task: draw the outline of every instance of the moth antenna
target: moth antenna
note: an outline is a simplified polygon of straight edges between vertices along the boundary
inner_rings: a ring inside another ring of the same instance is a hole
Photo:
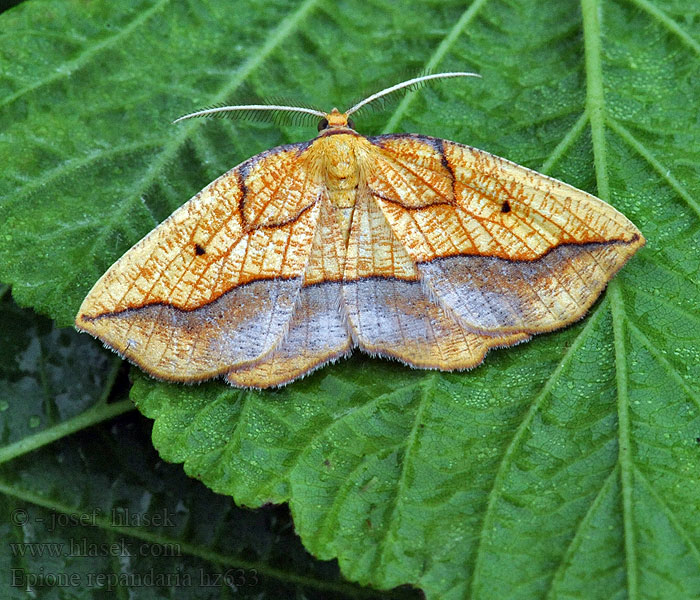
[[[311,124],[315,125],[314,120],[318,121],[317,115],[306,112],[285,112],[277,111],[272,113],[272,119],[276,124],[281,125],[307,126]],[[294,99],[283,96],[266,96],[261,100],[265,105],[286,106],[292,106],[322,112],[316,106],[306,103],[297,103]]]
[[[173,121],[175,123],[188,119],[197,117],[218,116],[225,116],[221,113],[232,112],[242,112],[249,116],[258,111],[274,111],[304,113],[309,114],[321,118],[325,118],[327,113],[311,108],[280,105],[265,105],[251,104],[249,105],[241,105],[213,107],[207,108],[184,115]]]
[[[348,116],[371,102],[404,88],[414,86],[423,82],[435,79],[458,77],[481,77],[480,74],[467,72],[448,72],[444,73],[438,73],[419,76],[402,82],[378,92],[362,100],[346,111],[345,114]]]
[[[419,90],[430,82],[420,82],[401,89],[396,92],[380,98],[376,101],[359,109],[357,112],[361,113],[367,110],[374,112],[380,112],[385,110],[389,105],[399,101],[401,97],[414,90]],[[368,97],[383,90],[386,86],[384,80],[381,85],[374,84],[358,91],[357,95],[351,98],[351,105],[358,103]],[[403,68],[397,74],[398,81],[405,81],[434,73],[436,71],[428,69],[418,70],[414,68]],[[278,102],[282,104],[287,104],[287,102]]]
[[[262,103],[266,105],[280,105],[298,107],[315,110],[322,112],[318,107],[312,104],[304,102],[300,103],[297,99],[280,95],[264,96],[261,101],[251,99],[250,103]]]

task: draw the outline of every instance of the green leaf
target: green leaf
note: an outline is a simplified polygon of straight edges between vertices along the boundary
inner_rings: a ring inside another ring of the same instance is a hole
[[[39,319],[20,309],[12,302],[6,289],[0,292],[0,463],[4,462],[129,409],[128,402],[106,405],[106,394],[111,389],[121,362],[115,357],[108,356],[94,340],[79,335],[74,331],[55,329],[48,319]]]
[[[431,598],[690,598],[700,596],[700,461],[700,331],[698,275],[700,271],[700,9],[694,0],[487,1],[390,3],[295,1],[178,3],[152,0],[128,3],[29,0],[0,16],[0,164],[0,280],[11,284],[14,297],[68,325],[89,287],[113,261],[185,200],[229,167],[274,145],[311,138],[313,132],[297,127],[218,121],[169,125],[170,120],[203,105],[282,95],[327,107],[349,105],[363,90],[397,81],[406,69],[477,70],[484,80],[441,83],[406,97],[391,111],[368,115],[357,127],[364,133],[412,131],[475,145],[593,192],[623,211],[644,233],[648,245],[623,269],[583,322],[515,348],[492,352],[481,367],[467,373],[432,373],[357,355],[278,391],[243,392],[215,383],[194,387],[161,384],[137,375],[132,394],[142,412],[155,420],[152,440],[165,460],[184,463],[186,472],[246,506],[288,502],[303,544],[320,559],[337,557],[345,577],[383,589],[410,582]]]
[[[40,597],[96,598],[116,590],[162,598],[175,597],[175,586],[184,598],[217,598],[227,593],[246,598],[355,598],[380,598],[379,594],[342,581],[336,565],[315,561],[302,549],[285,508],[269,506],[254,512],[234,507],[230,499],[213,493],[185,475],[180,467],[161,463],[150,443],[150,424],[134,414],[131,400],[104,403],[105,392],[119,393],[112,387],[119,362],[100,349],[98,343],[74,331],[54,329],[49,321],[17,308],[7,296],[0,301],[0,331],[2,335],[0,370],[0,492],[2,499],[0,511],[0,561],[4,598],[25,598],[27,593]],[[408,592],[392,595],[396,598],[416,597]]]

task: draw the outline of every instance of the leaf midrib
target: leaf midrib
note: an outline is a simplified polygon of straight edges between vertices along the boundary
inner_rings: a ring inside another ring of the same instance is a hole
[[[624,339],[624,305],[621,295],[619,281],[615,279],[609,284],[607,294],[610,298],[610,309],[612,318],[617,394],[619,441],[618,463],[620,468],[620,481],[622,493],[622,512],[627,593],[630,600],[636,600],[639,596],[636,540],[632,510],[632,462],[629,408],[629,396],[627,386],[627,368]],[[601,9],[598,0],[581,0],[586,80],[586,106],[590,116],[594,164],[598,194],[605,202],[610,200],[605,134],[605,101],[603,85],[601,35],[600,23]]]

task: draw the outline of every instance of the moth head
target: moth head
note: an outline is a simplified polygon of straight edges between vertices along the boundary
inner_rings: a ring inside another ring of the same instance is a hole
[[[354,122],[350,119],[348,117],[346,113],[341,113],[337,108],[333,108],[331,112],[326,114],[319,122],[318,127],[319,132],[334,129],[354,129]]]

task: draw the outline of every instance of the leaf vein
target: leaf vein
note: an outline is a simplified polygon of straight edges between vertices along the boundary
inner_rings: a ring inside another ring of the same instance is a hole
[[[445,55],[465,29],[473,20],[484,5],[486,4],[487,0],[474,0],[471,5],[464,10],[461,16],[433,53],[425,65],[424,70],[431,71],[438,65]],[[391,117],[384,128],[382,133],[388,133],[394,130],[403,116],[413,100],[417,92],[415,91],[409,91],[402,99],[394,111]]]
[[[473,562],[474,568],[471,580],[469,598],[479,598],[478,588],[479,584],[479,570],[483,559],[483,550],[486,537],[494,519],[495,507],[500,491],[503,487],[507,471],[511,464],[516,450],[535,416],[564,370],[572,360],[575,354],[585,341],[603,314],[604,302],[595,310],[582,330],[573,341],[571,345],[551,374],[544,383],[540,392],[534,400],[514,434],[504,453],[497,470],[488,497],[481,528],[478,534],[478,543]]]
[[[76,71],[80,69],[101,51],[109,47],[130,34],[171,0],[159,0],[150,8],[141,12],[128,24],[122,27],[111,36],[86,49],[74,59],[62,65],[61,69],[56,69],[47,77],[40,79],[10,95],[0,104],[0,108],[7,106],[25,95],[59,80],[70,76]]]
[[[647,161],[652,167],[668,184],[694,211],[700,217],[700,205],[675,177],[671,173],[670,169],[666,168],[653,154],[650,150],[634,137],[632,133],[625,128],[614,119],[608,119],[607,124],[625,142],[635,151]]]
[[[579,137],[583,131],[588,120],[588,113],[585,109],[577,120],[549,155],[547,159],[542,165],[540,169],[542,173],[547,174]]]
[[[700,564],[700,551],[695,543],[688,534],[688,529],[682,526],[678,519],[674,510],[664,501],[663,497],[659,494],[639,468],[635,466],[634,471],[635,476],[643,483],[651,495],[661,508],[681,539],[686,543],[699,566]],[[673,474],[677,477],[679,473],[675,472]]]
[[[609,491],[619,470],[619,465],[616,465],[611,471],[601,486],[590,505],[586,513],[576,526],[568,546],[563,554],[559,563],[550,582],[546,597],[547,599],[556,598],[555,588],[564,579],[566,569],[570,566],[573,556],[585,539],[583,533],[591,522],[594,514],[602,502],[605,495]]]
[[[684,30],[680,26],[677,22],[672,19],[667,15],[663,11],[646,0],[627,0],[654,18],[675,35],[686,45],[700,56],[700,44],[695,40]]]
[[[627,325],[633,335],[639,338],[641,342],[650,352],[656,360],[679,386],[682,388],[685,393],[693,402],[700,411],[700,396],[689,386],[681,375],[673,365],[664,357],[662,353],[643,332],[633,323],[627,319]]]
[[[618,282],[614,281],[609,285],[611,300],[611,312],[613,324],[613,332],[617,389],[617,396],[619,431],[619,446],[618,461],[620,465],[620,479],[622,491],[622,511],[626,565],[629,598],[633,600],[639,597],[638,582],[638,571],[635,527],[633,517],[633,503],[632,494],[633,490],[632,475],[633,465],[630,415],[629,414],[628,371],[624,333],[625,317],[624,306]]]
[[[411,452],[415,447],[420,425],[421,425],[425,408],[429,402],[429,395],[425,389],[427,384],[435,382],[436,374],[432,374],[421,381],[420,388],[420,397],[411,429],[406,439],[403,453],[401,457],[401,468],[388,518],[388,527],[383,530],[384,534],[379,543],[379,548],[373,565],[375,571],[383,565],[390,564],[385,559],[393,529],[398,523],[397,515],[403,494],[406,488],[406,474]]]

